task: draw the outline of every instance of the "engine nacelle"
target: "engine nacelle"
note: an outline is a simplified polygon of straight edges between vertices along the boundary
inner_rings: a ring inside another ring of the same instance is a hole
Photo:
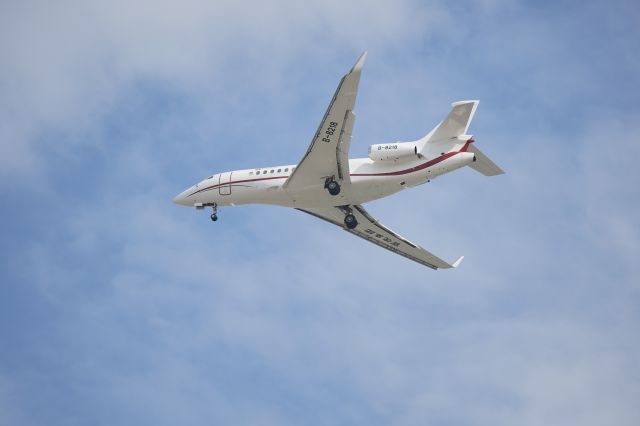
[[[417,158],[419,157],[417,150],[417,144],[414,142],[395,142],[397,143],[383,144],[377,144],[369,146],[369,158],[374,161],[393,161],[402,159]]]

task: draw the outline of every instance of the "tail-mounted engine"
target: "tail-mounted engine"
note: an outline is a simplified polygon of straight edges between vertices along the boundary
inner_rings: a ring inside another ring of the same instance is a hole
[[[422,157],[418,153],[418,148],[416,142],[395,142],[397,143],[383,144],[377,144],[369,146],[369,158],[374,161],[390,161],[405,160],[413,158],[418,158]]]

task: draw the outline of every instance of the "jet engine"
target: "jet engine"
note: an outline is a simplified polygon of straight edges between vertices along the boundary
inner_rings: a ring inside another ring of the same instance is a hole
[[[369,146],[369,158],[374,161],[394,161],[404,159],[419,158],[417,144],[414,142],[395,142],[397,143],[383,144],[377,144]]]

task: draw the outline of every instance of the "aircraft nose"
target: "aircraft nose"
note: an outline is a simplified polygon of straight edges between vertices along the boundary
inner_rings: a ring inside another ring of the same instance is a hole
[[[187,200],[188,190],[185,190],[173,198],[173,202],[179,205],[189,205]]]

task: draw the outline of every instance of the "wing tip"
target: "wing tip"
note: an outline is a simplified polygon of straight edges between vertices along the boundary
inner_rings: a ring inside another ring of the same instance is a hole
[[[367,51],[363,51],[363,53],[361,54],[356,62],[350,71],[350,73],[354,72],[358,72],[361,71],[367,56]]]
[[[460,105],[468,104],[471,103],[476,104],[476,105],[480,103],[480,100],[460,100],[462,101],[457,101],[452,103],[451,106],[454,107]]]
[[[451,264],[452,268],[456,268],[460,265],[464,258],[464,256],[460,256],[452,265]]]

